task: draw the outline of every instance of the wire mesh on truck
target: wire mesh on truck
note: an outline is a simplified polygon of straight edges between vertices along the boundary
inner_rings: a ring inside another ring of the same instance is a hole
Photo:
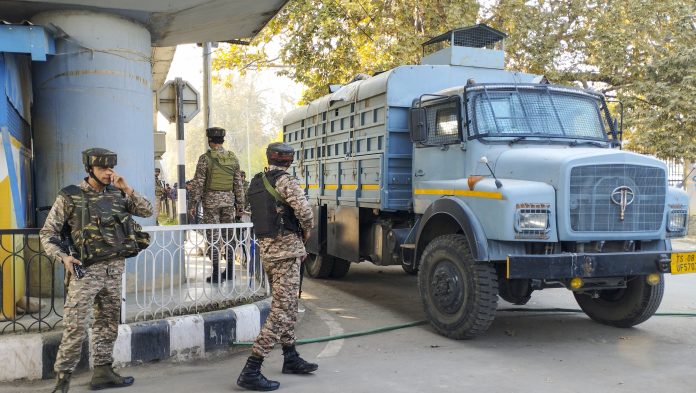
[[[459,134],[459,100],[448,100],[432,106],[430,106],[426,109],[427,123],[427,135],[425,145],[441,145],[454,143],[458,143],[460,139]]]
[[[423,44],[423,56],[428,55],[446,47],[453,46],[492,49],[499,50],[504,50],[504,40],[507,36],[506,34],[490,27],[484,24],[457,29],[456,28],[431,39]]]
[[[600,114],[602,106],[601,97],[570,89],[551,87],[543,85],[481,85],[467,88],[468,116],[473,135],[520,135],[531,136],[538,135],[588,139],[606,140],[608,126]]]

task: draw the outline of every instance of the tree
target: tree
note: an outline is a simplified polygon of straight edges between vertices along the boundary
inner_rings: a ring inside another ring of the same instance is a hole
[[[666,0],[657,2],[645,0],[622,1],[606,0],[499,0],[485,14],[487,23],[508,33],[507,47],[508,65],[512,68],[545,75],[553,82],[593,87],[624,102],[626,108],[625,126],[629,148],[664,158],[686,159],[693,162],[696,158],[696,57],[696,4],[691,0]]]
[[[282,115],[295,103],[288,97],[281,97],[281,106],[276,108],[268,102],[265,96],[266,91],[258,88],[256,81],[257,75],[249,74],[244,77],[232,74],[226,76],[213,85],[214,109],[212,113],[212,124],[218,124],[227,130],[225,146],[236,153],[242,169],[248,172],[248,177],[260,171],[266,166],[265,148],[268,143],[282,139]]]
[[[473,24],[477,17],[479,6],[477,0],[297,0],[288,3],[285,7],[254,40],[252,46],[232,46],[218,52],[213,64],[214,69],[237,69],[244,70],[272,66],[278,63],[289,66],[279,73],[307,86],[304,96],[306,102],[328,93],[327,86],[333,83],[346,83],[359,73],[371,74],[405,64],[417,64],[421,54],[421,43],[434,36],[450,29]],[[269,43],[275,38],[280,41],[281,48],[277,56],[272,55]]]
[[[211,125],[225,128],[227,132],[223,146],[237,155],[242,170],[247,171],[247,178],[260,171],[266,166],[265,148],[268,143],[282,139],[282,116],[294,103],[290,97],[281,96],[280,107],[275,107],[266,100],[264,92],[257,87],[255,72],[243,77],[233,74],[225,75],[221,83],[213,83],[211,107]],[[205,135],[204,119],[202,115],[197,115],[191,122],[186,124],[185,132],[186,144],[185,154],[186,170],[186,179],[192,179],[199,156],[207,150],[207,139]],[[175,154],[176,150],[170,148],[166,154],[166,173],[171,174],[168,178],[175,178],[177,163],[168,156],[169,152]],[[176,132],[174,124],[170,124],[167,138],[170,146],[175,145]]]
[[[449,29],[473,24],[478,19],[509,34],[506,46],[508,68],[547,76],[553,83],[574,84],[595,89],[624,102],[627,148],[663,157],[696,161],[696,82],[696,3],[692,0],[496,0],[479,14],[479,3],[474,0],[298,0],[289,3],[249,47],[233,46],[219,52],[214,65],[217,69],[233,68],[245,70],[281,64],[289,67],[279,72],[308,87],[303,100],[308,101],[327,93],[326,86],[331,83],[345,83],[358,73],[374,73],[405,64],[417,64],[421,54],[420,43]],[[268,45],[275,36],[281,47],[276,57]]]

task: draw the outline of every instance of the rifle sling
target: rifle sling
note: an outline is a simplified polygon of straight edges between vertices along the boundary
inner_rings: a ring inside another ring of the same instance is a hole
[[[267,178],[265,172],[262,176],[263,183],[265,188],[274,198],[278,202],[280,202],[284,204],[288,204],[287,203],[283,197],[276,191],[274,187],[272,187],[268,179]]]

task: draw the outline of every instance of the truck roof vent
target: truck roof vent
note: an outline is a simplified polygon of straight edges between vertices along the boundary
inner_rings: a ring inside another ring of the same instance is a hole
[[[504,40],[508,35],[484,24],[477,25],[451,30],[431,39],[423,44],[423,55],[422,64],[452,65],[500,69],[504,68]]]

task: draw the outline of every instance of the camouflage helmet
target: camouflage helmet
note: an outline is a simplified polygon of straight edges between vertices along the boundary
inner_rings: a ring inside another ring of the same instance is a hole
[[[294,149],[289,144],[281,142],[275,142],[270,144],[269,144],[266,150],[266,154],[269,164],[274,165],[285,167],[289,166],[292,164],[294,157]]]
[[[218,127],[211,127],[206,129],[206,135],[208,138],[217,137],[225,137],[226,131],[224,128]]]
[[[82,152],[82,161],[88,171],[91,166],[108,167],[113,167],[117,165],[117,154],[109,150],[101,148],[90,148]]]

